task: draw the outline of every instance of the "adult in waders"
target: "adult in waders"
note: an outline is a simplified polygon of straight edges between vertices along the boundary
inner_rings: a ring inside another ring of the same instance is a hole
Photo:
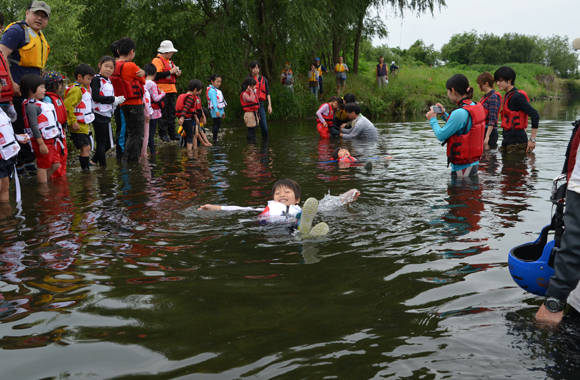
[[[268,131],[266,117],[266,112],[264,103],[267,99],[268,103],[267,109],[269,114],[272,114],[272,109],[270,93],[269,89],[268,80],[259,74],[260,70],[259,61],[252,61],[250,64],[250,70],[251,74],[257,83],[256,88],[256,92],[258,96],[260,105],[259,114],[259,123],[261,131],[262,136],[263,140],[268,138]]]
[[[159,135],[162,140],[166,141],[175,140],[180,140],[175,131],[176,126],[175,122],[176,116],[176,99],[177,95],[176,84],[176,80],[181,74],[180,68],[176,66],[171,59],[178,50],[174,48],[171,41],[167,40],[161,42],[157,57],[151,61],[156,66],[157,70],[154,80],[157,84],[160,90],[166,93],[164,100],[164,105],[162,109],[162,117],[159,126]]]
[[[447,144],[447,151],[448,161],[451,165],[453,177],[467,177],[477,175],[480,159],[483,153],[485,122],[485,113],[482,105],[471,100],[474,92],[467,79],[463,74],[456,74],[446,82],[447,96],[452,102],[456,103],[458,107],[450,113],[446,113],[444,107],[437,102],[436,106],[440,107],[441,112],[436,113],[432,106],[426,116],[438,140]],[[438,125],[437,118],[438,113],[446,123],[442,128]]]
[[[537,130],[540,118],[538,112],[530,105],[528,96],[525,91],[519,90],[515,87],[516,73],[511,67],[503,66],[498,69],[494,74],[494,78],[500,91],[505,91],[501,112],[501,126],[503,129],[503,136],[502,145],[499,150],[503,153],[522,152],[531,152],[535,149]],[[529,117],[531,119],[532,129],[530,138],[528,140],[527,130]]]
[[[18,118],[13,124],[15,134],[24,134],[24,121],[22,111],[22,104],[26,99],[27,94],[21,95],[19,83],[23,75],[28,74],[40,75],[45,66],[49,54],[50,48],[42,32],[47,27],[51,11],[50,7],[44,1],[33,1],[27,10],[25,19],[8,25],[0,41],[0,51],[8,64],[8,72],[12,82],[14,93],[13,103]],[[20,175],[28,173],[32,176],[36,176],[35,156],[29,144],[21,144],[17,159],[17,170]]]

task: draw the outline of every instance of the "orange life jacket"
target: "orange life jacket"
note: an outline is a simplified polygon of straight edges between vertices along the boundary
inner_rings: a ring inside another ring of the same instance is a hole
[[[54,106],[58,122],[62,125],[63,125],[67,122],[67,118],[66,107],[65,107],[63,99],[56,93],[46,91],[45,96],[49,97],[52,101],[53,106]]]
[[[126,100],[133,99],[141,99],[144,93],[143,86],[140,81],[136,80],[126,80],[121,77],[122,68],[126,62],[124,61],[117,61],[115,67],[114,73],[110,76],[109,80],[110,79],[114,89],[115,96],[124,96]]]
[[[166,72],[171,70],[176,65],[170,60],[168,60],[164,58],[160,55],[156,56],[164,65],[163,71],[161,72]],[[175,74],[171,74],[170,76],[156,80],[155,81],[156,83],[161,84],[175,84],[176,82],[176,76]]]
[[[338,160],[339,162],[343,162],[352,163],[356,162],[356,160],[355,158],[351,156],[346,156],[348,157],[343,157]]]
[[[458,109],[462,108],[468,111],[472,122],[472,127],[468,132],[462,131],[457,134],[452,136],[446,141],[447,145],[447,150],[448,162],[458,165],[470,164],[479,160],[483,153],[485,129],[485,115],[484,108],[479,102],[471,106],[472,101],[468,99],[463,99],[458,105]],[[469,121],[469,117],[465,127],[466,130]]]
[[[515,92],[514,91],[505,96],[503,103],[501,113],[501,125],[504,130],[525,130],[528,125],[528,116],[525,112],[521,111],[513,111],[508,108],[508,104]],[[518,90],[518,92],[524,95],[529,103],[529,98],[526,92],[522,90]]]
[[[260,101],[265,101],[267,98],[266,87],[265,80],[263,76],[254,77],[254,80],[255,78],[257,83],[256,88],[256,92]]]
[[[0,97],[0,102],[4,103],[9,102],[13,100],[13,87],[9,72],[8,66],[2,54],[0,54],[0,82],[2,87]]]
[[[240,101],[244,112],[255,112],[259,110],[260,106],[258,98],[255,93],[252,92],[253,98],[254,96],[254,101],[249,102],[245,102],[243,99],[243,94],[248,91],[245,91],[240,94]]]

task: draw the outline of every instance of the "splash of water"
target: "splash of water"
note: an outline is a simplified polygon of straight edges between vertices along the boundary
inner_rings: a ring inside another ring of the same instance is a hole
[[[319,212],[323,212],[330,211],[334,210],[342,206],[352,202],[355,200],[355,195],[359,192],[355,188],[345,193],[338,196],[334,196],[329,193],[324,196],[324,198],[319,201],[319,209],[318,207]]]

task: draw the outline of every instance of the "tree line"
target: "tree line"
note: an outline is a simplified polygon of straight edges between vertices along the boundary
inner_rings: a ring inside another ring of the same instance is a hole
[[[249,61],[260,60],[263,76],[276,81],[286,61],[295,67],[307,70],[314,57],[320,57],[325,65],[333,67],[341,54],[352,64],[350,71],[357,74],[361,39],[386,36],[387,28],[382,18],[376,15],[433,12],[436,8],[445,6],[445,0],[320,0],[315,2],[304,0],[116,0],[46,0],[52,9],[51,18],[45,33],[51,48],[48,67],[69,74],[78,63],[85,62],[94,65],[102,55],[110,54],[110,44],[123,36],[131,37],[137,45],[135,62],[141,65],[155,57],[160,42],[169,39],[179,51],[174,58],[187,77],[203,79],[214,71],[226,79],[235,79],[236,83],[247,74]],[[30,0],[0,0],[0,5],[7,23],[22,19]]]

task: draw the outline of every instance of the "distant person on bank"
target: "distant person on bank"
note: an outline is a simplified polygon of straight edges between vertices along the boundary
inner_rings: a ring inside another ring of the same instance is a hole
[[[484,108],[486,116],[486,128],[484,142],[484,148],[497,148],[498,134],[498,122],[499,112],[501,108],[501,94],[493,89],[495,84],[493,76],[488,72],[484,72],[477,77],[478,87],[484,94],[480,101]]]
[[[264,103],[267,99],[268,103],[267,111],[268,109],[268,114],[272,114],[272,106],[269,87],[268,80],[260,75],[260,66],[258,61],[251,61],[250,64],[250,72],[252,76],[253,76],[257,83],[256,88],[256,92],[258,96],[260,104],[259,115],[260,116],[259,123],[261,131],[262,136],[263,140],[268,138],[268,131],[266,117],[266,111]]]
[[[171,59],[178,50],[174,48],[170,40],[161,41],[157,57],[152,60],[157,69],[157,73],[154,80],[157,84],[160,90],[166,94],[164,101],[164,105],[162,109],[162,117],[158,125],[160,138],[165,141],[175,140],[179,140],[179,136],[175,133],[176,103],[177,92],[176,85],[176,80],[181,74],[180,68],[176,66]]]
[[[380,87],[385,85],[388,84],[388,72],[386,64],[384,62],[384,58],[385,57],[381,56],[379,58],[379,62],[376,66],[376,78],[378,86]]]
[[[314,94],[316,99],[318,99],[319,83],[319,77],[320,75],[315,63],[313,63],[312,62],[310,71],[308,72],[309,84],[309,89],[312,94]]]
[[[396,66],[395,61],[392,61],[390,68],[390,73],[395,73],[395,71],[399,69],[399,68],[400,67]]]
[[[323,74],[328,72],[327,68],[325,66],[321,65],[321,59],[317,57],[315,60],[316,65],[315,65],[317,70],[319,74],[318,78],[319,84],[319,90],[320,100],[322,103],[323,93]]]
[[[33,1],[26,12],[25,19],[8,25],[5,30],[0,41],[0,51],[9,65],[9,74],[13,85],[14,93],[13,103],[17,116],[13,126],[15,133],[20,134],[24,133],[24,122],[22,108],[22,104],[27,98],[28,94],[21,94],[19,83],[23,75],[28,74],[41,75],[49,55],[50,47],[42,32],[48,25],[51,9],[44,1]],[[35,156],[29,144],[23,144],[19,142],[21,148],[17,157],[17,172],[21,175],[25,174],[36,175],[36,168],[34,164]]]
[[[294,82],[293,73],[289,64],[286,64],[284,70],[282,71],[281,78],[281,84],[292,91],[293,93],[293,88]]]
[[[346,88],[346,81],[347,77],[346,72],[350,72],[347,66],[343,61],[343,56],[339,56],[339,61],[335,66],[336,83],[337,87],[337,94],[340,94],[340,90]]]
[[[355,103],[352,103],[345,105],[345,110],[350,120],[352,120],[352,128],[340,128],[340,137],[348,139],[357,139],[376,140],[378,136],[376,128],[366,117],[361,114],[361,106]]]
[[[503,136],[502,145],[500,148],[501,153],[524,152],[531,152],[535,149],[537,130],[540,118],[539,113],[530,105],[528,96],[525,91],[519,90],[515,87],[516,73],[511,67],[503,66],[498,69],[494,74],[494,78],[500,91],[505,91],[501,112],[501,125],[503,129]],[[531,119],[532,129],[530,138],[529,139],[526,131],[529,117]]]

